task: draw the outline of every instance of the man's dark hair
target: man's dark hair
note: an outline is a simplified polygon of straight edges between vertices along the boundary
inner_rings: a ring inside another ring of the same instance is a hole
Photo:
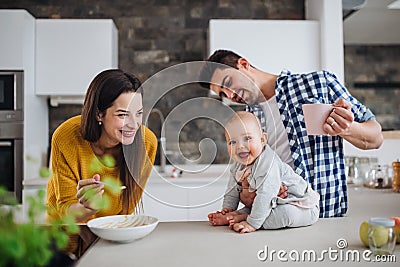
[[[223,69],[231,67],[238,69],[237,66],[238,61],[241,57],[241,56],[232,51],[226,50],[217,50],[205,61],[207,61],[203,67],[200,73],[199,80],[200,85],[205,88],[210,89],[210,82],[213,75],[216,69]]]

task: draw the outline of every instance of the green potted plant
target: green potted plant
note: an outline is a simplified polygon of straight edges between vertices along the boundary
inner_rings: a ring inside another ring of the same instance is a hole
[[[62,248],[66,246],[68,242],[68,235],[72,233],[79,233],[79,228],[72,216],[66,216],[49,224],[40,224],[36,222],[39,215],[46,211],[47,207],[44,203],[45,194],[45,190],[39,190],[36,196],[30,196],[25,199],[28,208],[27,219],[22,222],[16,222],[16,213],[18,208],[16,199],[7,192],[4,188],[0,187],[0,266],[15,267],[22,266],[26,267],[31,266],[72,266],[74,261],[64,253],[62,252]]]
[[[30,196],[25,199],[28,210],[27,215],[28,219],[22,222],[17,222],[15,215],[19,208],[16,198],[10,195],[4,188],[0,187],[0,267],[26,267],[47,266],[55,267],[73,266],[75,260],[61,250],[69,243],[69,234],[78,234],[79,228],[75,221],[75,216],[72,214],[66,215],[57,220],[53,220],[48,224],[42,224],[38,223],[38,219],[43,212],[50,212],[44,201],[46,194],[45,190],[39,190],[36,196]],[[103,166],[111,167],[115,167],[115,159],[107,155],[100,159],[102,164],[97,159],[93,159],[90,165],[91,171],[101,173]],[[107,184],[108,188],[112,194],[121,193],[121,186],[119,182],[110,177],[105,177],[102,181]],[[95,201],[95,203],[100,209],[104,209],[109,206],[110,200],[106,197]],[[40,177],[45,178],[50,177],[51,173],[48,168],[41,168],[39,172]],[[94,198],[94,192],[88,192],[86,198]],[[28,157],[26,161],[35,161],[33,157]]]

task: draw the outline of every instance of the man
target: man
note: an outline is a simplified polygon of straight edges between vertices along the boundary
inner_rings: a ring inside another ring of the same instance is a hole
[[[209,58],[200,75],[200,83],[222,97],[226,97],[232,101],[249,105],[245,108],[251,111],[257,115],[269,137],[268,144],[275,150],[282,160],[291,166],[300,175],[309,182],[320,195],[320,217],[332,217],[343,216],[347,210],[347,193],[343,149],[343,138],[360,149],[372,149],[379,148],[383,141],[380,124],[375,120],[373,113],[351,95],[345,87],[340,84],[334,74],[324,71],[301,74],[292,74],[288,71],[284,71],[278,76],[257,69],[250,64],[248,60],[231,51],[223,50],[217,50]],[[324,124],[323,129],[329,135],[323,136],[307,136],[302,109],[304,103],[320,103],[333,104],[334,108]]]

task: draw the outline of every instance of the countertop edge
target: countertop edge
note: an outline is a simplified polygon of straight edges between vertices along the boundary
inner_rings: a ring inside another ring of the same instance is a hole
[[[384,139],[400,139],[400,130],[395,130],[393,131],[382,131],[382,136],[383,134]]]

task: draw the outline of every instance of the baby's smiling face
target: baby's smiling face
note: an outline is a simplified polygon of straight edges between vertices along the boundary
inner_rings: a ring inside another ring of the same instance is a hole
[[[228,148],[228,152],[231,158],[235,161],[241,164],[246,165],[252,164],[258,157],[262,152],[267,140],[267,136],[263,133],[257,120],[252,113],[249,115],[241,116],[231,119],[228,123],[225,128],[225,135],[227,143]]]

